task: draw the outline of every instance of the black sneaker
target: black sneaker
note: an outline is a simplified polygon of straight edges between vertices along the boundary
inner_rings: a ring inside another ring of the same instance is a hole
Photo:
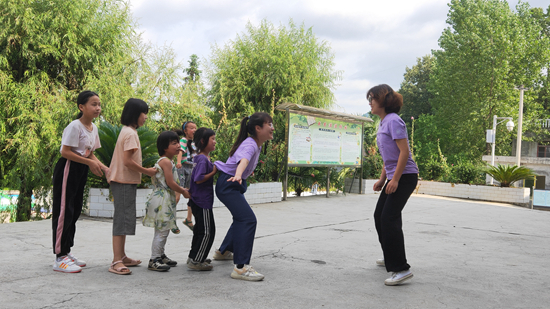
[[[170,266],[163,263],[162,259],[159,257],[158,257],[153,260],[151,258],[149,261],[148,268],[149,270],[160,271],[168,271],[170,268]]]
[[[162,263],[167,265],[171,267],[175,267],[176,266],[178,262],[173,260],[169,258],[164,254],[161,256],[162,262]]]

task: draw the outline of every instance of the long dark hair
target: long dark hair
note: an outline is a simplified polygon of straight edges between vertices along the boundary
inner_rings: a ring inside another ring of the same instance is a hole
[[[215,135],[215,132],[211,129],[205,127],[201,127],[195,132],[194,139],[195,146],[197,147],[197,152],[201,153],[200,152],[205,149],[205,148],[208,144],[210,137]]]
[[[192,146],[193,140],[194,139],[188,139],[185,132],[186,126],[189,124],[196,124],[192,121],[187,121],[183,123],[182,128],[183,135],[187,140],[187,148],[188,154],[189,156],[193,154],[194,152],[194,150]],[[195,133],[196,135],[196,132]],[[195,144],[196,146],[196,143]]]
[[[254,137],[256,136],[256,126],[262,127],[266,123],[273,122],[272,118],[269,114],[262,112],[257,112],[252,115],[242,119],[241,124],[240,130],[236,140],[230,152],[229,156],[233,156],[233,155],[244,140],[250,135]]]
[[[97,93],[94,92],[89,90],[85,90],[80,93],[77,98],[77,108],[81,105],[85,105],[91,97],[96,96],[98,96],[99,97]],[[80,111],[76,118],[76,119],[80,119],[83,115],[82,111]]]

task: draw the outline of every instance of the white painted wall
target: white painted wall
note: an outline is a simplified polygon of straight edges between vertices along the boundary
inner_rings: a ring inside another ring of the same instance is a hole
[[[277,202],[281,202],[282,183],[278,182],[270,182],[268,183],[259,183],[251,184],[247,189],[245,197],[250,204],[256,204]],[[86,214],[92,217],[102,217],[111,218],[113,217],[114,209],[113,203],[109,197],[109,189],[101,189],[91,188],[88,199],[87,204]],[[152,189],[137,189],[136,206],[136,217],[144,217],[146,212],[145,206],[148,196],[152,193]],[[177,210],[187,210],[187,199],[182,198],[177,206]],[[215,195],[214,202],[214,207],[220,207],[224,206]]]

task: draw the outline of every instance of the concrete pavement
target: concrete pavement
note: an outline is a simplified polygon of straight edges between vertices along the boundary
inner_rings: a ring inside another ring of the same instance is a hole
[[[378,195],[361,195],[349,194],[329,197],[319,196],[291,198],[287,202],[254,205],[258,226],[251,265],[267,277],[261,282],[247,282],[231,279],[232,261],[213,261],[214,270],[210,272],[195,272],[186,269],[185,263],[191,240],[191,232],[181,223],[182,234],[169,236],[166,251],[168,256],[181,264],[166,273],[148,271],[146,266],[150,253],[153,230],[138,223],[136,236],[127,237],[127,252],[130,257],[143,260],[143,265],[132,269],[133,275],[119,276],[106,271],[111,260],[111,220],[83,218],[77,223],[77,233],[73,253],[89,263],[80,274],[65,274],[52,271],[54,256],[51,251],[51,221],[0,224],[0,308],[548,308],[550,301],[550,272],[548,268],[550,253],[550,212],[533,210],[502,204],[477,202],[420,195],[413,195],[404,211],[404,226],[407,255],[414,277],[407,285],[386,287],[383,280],[390,276],[384,268],[374,265],[381,254],[372,216]],[[217,230],[214,248],[219,246],[232,219],[226,208],[214,208]],[[179,222],[185,217],[186,212],[178,212]]]

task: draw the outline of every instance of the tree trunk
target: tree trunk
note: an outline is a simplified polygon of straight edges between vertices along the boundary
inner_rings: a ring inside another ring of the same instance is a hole
[[[16,219],[17,222],[30,220],[31,216],[32,200],[33,188],[24,180],[21,185],[17,204]]]

